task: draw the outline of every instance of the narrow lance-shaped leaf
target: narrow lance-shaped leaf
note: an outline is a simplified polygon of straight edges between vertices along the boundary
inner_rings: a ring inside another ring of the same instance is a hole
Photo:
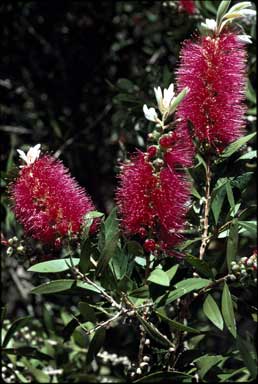
[[[222,296],[222,312],[224,320],[229,331],[234,337],[235,339],[237,335],[236,328],[235,317],[234,313],[233,304],[230,292],[230,291],[225,281]]]
[[[170,284],[170,280],[168,275],[161,269],[157,268],[153,270],[147,280],[156,284],[164,286],[169,286]]]
[[[255,132],[243,137],[242,137],[229,145],[225,150],[221,153],[220,158],[223,159],[230,157],[233,154],[245,144],[250,140],[255,137],[256,133],[257,132]]]
[[[79,264],[80,260],[79,258],[71,258],[73,259],[67,258],[63,258],[65,259],[59,259],[38,263],[32,266],[28,269],[29,272],[48,273],[57,273],[65,271],[70,269],[71,267],[76,266]],[[72,264],[71,262],[72,259]]]
[[[204,304],[203,305],[203,310],[205,314],[212,323],[221,330],[223,330],[223,326],[224,324],[222,316],[219,308],[216,302],[211,295],[208,295],[205,300]]]
[[[234,218],[236,219],[233,219],[231,224],[230,226],[229,235],[227,243],[227,252],[226,254],[228,271],[231,271],[231,262],[235,260],[236,258],[237,251],[238,247],[238,219]]]

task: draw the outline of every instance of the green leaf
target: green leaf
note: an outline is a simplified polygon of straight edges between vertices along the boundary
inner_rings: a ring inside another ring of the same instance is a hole
[[[138,288],[133,290],[134,291],[129,292],[129,295],[133,297],[142,298],[149,298],[149,287],[147,285],[143,285],[145,286],[142,286]]]
[[[200,273],[207,277],[213,277],[213,274],[210,268],[208,263],[205,261],[193,256],[194,255],[188,254],[186,254],[185,259],[185,261],[194,267]]]
[[[203,305],[203,310],[205,314],[212,323],[221,330],[223,330],[223,326],[224,324],[222,316],[219,308],[216,302],[211,295],[208,295],[205,300],[204,304]]]
[[[250,181],[253,175],[253,172],[247,172],[242,175],[238,176],[232,180],[230,182],[231,186],[237,188],[242,191],[243,190],[246,188]]]
[[[235,202],[233,193],[231,185],[228,183],[226,183],[226,190],[228,201],[230,205],[230,211],[232,212],[234,210],[235,206]]]
[[[233,304],[230,292],[226,283],[225,281],[222,296],[222,314],[225,322],[230,333],[236,338],[237,334],[236,331],[235,314],[234,316]]]
[[[175,384],[176,382],[181,383],[179,382],[184,382],[183,379],[188,379],[192,381],[185,381],[188,382],[192,382],[193,376],[189,374],[173,370],[172,372],[168,372],[160,371],[144,376],[132,382],[137,383],[158,383]]]
[[[96,321],[96,315],[94,310],[88,303],[84,302],[79,302],[79,310],[84,319],[84,321],[89,321],[93,323],[97,322]]]
[[[77,266],[79,264],[80,260],[79,258],[72,258],[72,264],[70,258],[66,258],[62,259],[57,259],[39,263],[32,266],[28,269],[28,272],[49,273],[56,273],[65,271],[69,269],[73,266]]]
[[[29,372],[35,379],[37,383],[47,383],[51,382],[51,380],[48,374],[47,374],[40,369],[34,367],[34,365],[30,363],[26,358],[22,359],[22,362]]]
[[[183,296],[190,292],[194,291],[198,289],[204,288],[211,284],[212,280],[197,278],[193,277],[193,278],[186,279],[179,282],[179,283],[175,284],[176,289],[174,291],[170,292],[166,301],[166,304],[168,304],[182,296]]]
[[[82,281],[76,281],[76,287],[84,289],[98,293],[99,293],[104,290],[103,288],[99,289],[96,287],[86,282]]]
[[[174,277],[175,276],[179,266],[179,264],[177,264],[173,266],[168,270],[167,269],[166,273],[169,279],[170,282]]]
[[[257,221],[253,220],[254,221],[239,221],[238,223],[240,227],[244,229],[250,233],[252,237],[256,238],[257,236]]]
[[[116,214],[117,209],[115,208],[114,208],[104,223],[104,242],[101,246],[103,245],[103,249],[99,250],[101,251],[101,257],[99,260],[98,265],[96,271],[96,275],[98,275],[102,273],[108,264],[110,260],[114,254],[117,248],[117,244],[119,237],[119,229],[118,222]]]
[[[190,292],[206,287],[212,283],[212,280],[205,279],[201,278],[190,278],[181,281],[175,285],[176,289],[174,291],[170,292],[166,301],[166,305],[174,301],[178,298]]]
[[[198,374],[199,374],[201,379],[205,378],[204,377],[212,367],[213,367],[224,360],[228,359],[228,357],[225,357],[221,355],[206,355],[199,357],[193,361],[195,362],[198,368]]]
[[[223,184],[219,186],[219,188],[213,190],[213,194],[212,199],[211,208],[214,218],[216,225],[218,222],[218,220],[220,216],[221,211],[226,194],[226,189],[225,187],[226,183],[223,183]]]
[[[53,359],[52,357],[44,353],[40,352],[35,348],[31,347],[19,347],[17,348],[2,348],[2,352],[3,352],[9,355],[25,356],[28,357],[35,359],[42,360],[46,360],[48,361]]]
[[[153,270],[147,280],[156,284],[164,286],[169,286],[170,284],[170,280],[168,275],[161,269],[157,268]]]
[[[32,316],[28,316],[26,317],[22,317],[17,319],[12,323],[7,332],[4,339],[2,346],[5,347],[7,346],[10,340],[17,331],[18,331],[32,321]]]
[[[74,286],[75,286],[76,282],[76,280],[70,279],[59,279],[61,280],[56,280],[44,283],[36,287],[31,290],[31,293],[36,294],[47,294],[56,293],[68,290]]]
[[[251,375],[254,380],[257,378],[257,363],[253,358],[250,352],[250,344],[243,339],[238,336],[236,341],[237,345],[237,347],[244,362]]]
[[[91,211],[87,213],[84,217],[85,220],[98,218],[104,216],[104,213],[97,211]]]
[[[226,147],[224,151],[220,154],[220,158],[223,159],[225,159],[229,157],[233,154],[245,144],[250,140],[254,138],[256,134],[256,132],[255,132],[243,137],[242,137],[229,145],[230,146]]]
[[[185,331],[190,333],[199,334],[200,332],[200,331],[191,327],[185,325],[181,323],[174,320],[170,319],[163,314],[160,310],[156,310],[158,311],[155,311],[159,317],[173,327],[183,332]]]
[[[219,25],[223,17],[227,11],[229,7],[230,3],[230,1],[228,0],[224,0],[222,1],[221,1],[217,11],[217,15],[216,19],[217,25]]]
[[[228,241],[227,242],[227,248],[226,255],[228,271],[231,271],[231,262],[235,260],[236,258],[238,246],[238,219],[234,218],[236,219],[233,219],[231,225],[230,225]]]
[[[86,361],[86,365],[90,364],[94,358],[95,358],[103,344],[106,336],[106,330],[103,328],[99,328],[95,333],[90,343],[88,350]]]
[[[236,161],[243,160],[249,160],[253,159],[257,157],[257,150],[253,150],[251,151],[246,153],[239,157]]]
[[[117,247],[110,261],[110,266],[117,280],[121,280],[125,275],[127,271],[128,263],[128,253],[123,251],[123,250],[118,247]]]
[[[136,314],[136,315],[138,319],[146,331],[152,339],[161,345],[166,346],[164,347],[169,347],[173,346],[172,342],[167,338],[151,323],[147,321],[137,313]]]

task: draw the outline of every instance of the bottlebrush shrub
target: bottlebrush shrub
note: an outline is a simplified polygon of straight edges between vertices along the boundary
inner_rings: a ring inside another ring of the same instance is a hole
[[[75,234],[79,232],[83,221],[84,215],[90,211],[94,210],[94,206],[90,198],[71,176],[68,170],[62,163],[51,156],[47,155],[43,155],[31,164],[22,167],[17,178],[10,186],[10,194],[15,214],[18,220],[24,227],[26,233],[31,236],[47,244],[53,244],[57,246],[61,239],[71,234]],[[94,232],[96,228],[96,221],[91,227],[91,231]]]
[[[189,186],[184,176],[176,173],[174,169],[168,167],[165,162],[160,172],[156,172],[153,166],[148,160],[148,155],[141,152],[133,156],[130,162],[122,166],[122,171],[119,176],[120,182],[116,197],[121,217],[121,223],[122,227],[128,235],[135,235],[140,234],[143,238],[150,234],[155,236],[158,246],[163,250],[171,251],[170,248],[176,245],[181,238],[180,231],[184,226],[186,207],[189,196]]]
[[[214,36],[198,37],[196,41],[189,40],[184,43],[180,55],[181,59],[177,74],[177,79],[179,91],[188,85],[190,91],[179,106],[177,116],[182,119],[181,123],[181,127],[185,126],[189,119],[193,125],[195,134],[201,142],[206,142],[214,147],[218,150],[222,150],[226,145],[240,137],[243,133],[245,108],[243,104],[246,79],[246,54],[244,43],[239,40],[237,35],[230,32],[225,32],[218,36]]]

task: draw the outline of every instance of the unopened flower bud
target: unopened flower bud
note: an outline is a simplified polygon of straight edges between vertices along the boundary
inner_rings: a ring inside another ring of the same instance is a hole
[[[240,266],[237,264],[236,264],[232,266],[232,271],[235,272],[239,271],[240,270]]]
[[[13,248],[12,247],[8,247],[6,252],[7,254],[7,256],[11,256],[13,253]]]
[[[142,373],[141,367],[140,369],[139,366],[136,370],[136,374],[141,375]]]
[[[154,166],[158,168],[159,169],[164,165],[164,161],[162,159],[158,158],[157,159],[153,161]]]
[[[22,254],[23,252],[24,254],[25,248],[21,245],[19,245],[17,248],[17,252]]]
[[[145,362],[149,362],[150,361],[150,357],[145,355],[144,357],[143,355],[143,361]]]
[[[247,257],[242,257],[240,260],[241,263],[245,264],[247,260]]]
[[[146,362],[141,362],[140,365],[141,368],[143,368],[149,364]]]
[[[150,345],[150,339],[146,339],[145,341],[145,345]]]

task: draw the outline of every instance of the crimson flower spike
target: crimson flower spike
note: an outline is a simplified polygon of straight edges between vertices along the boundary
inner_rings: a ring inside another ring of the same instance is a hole
[[[10,195],[13,205],[14,212],[18,220],[23,225],[26,234],[35,238],[46,244],[59,247],[63,239],[70,235],[74,235],[79,233],[86,213],[95,209],[90,197],[86,193],[71,176],[68,169],[58,160],[51,156],[47,155],[40,155],[40,143],[34,147],[30,148],[26,155],[22,150],[17,150],[25,164],[21,166],[17,179],[10,186]],[[96,221],[91,226],[91,232],[96,231]]]
[[[245,44],[250,41],[250,37],[239,33],[232,29],[230,25],[234,19],[243,17],[247,15],[253,15],[256,11],[245,9],[252,4],[248,2],[239,3],[227,10],[231,1],[222,1],[218,11],[216,20],[206,19],[206,23],[202,23],[202,29],[207,35],[199,36],[194,40],[188,40],[184,42],[180,55],[180,63],[177,73],[177,82],[179,91],[188,86],[190,91],[179,106],[177,113],[177,118],[181,119],[181,129],[191,121],[195,135],[200,142],[213,147],[218,152],[222,151],[228,144],[241,136],[245,125],[244,114],[246,109],[244,104],[246,80],[246,53]]]
[[[168,88],[162,91],[160,87],[154,88],[158,109],[149,108],[144,104],[143,111],[146,119],[156,123],[156,130],[150,135],[153,145],[148,146],[146,153],[139,151],[131,157],[130,161],[122,165],[119,177],[119,186],[116,193],[116,200],[118,205],[122,228],[127,236],[137,235],[144,240],[144,247],[146,251],[156,254],[160,251],[165,252],[170,255],[177,255],[173,248],[182,240],[182,233],[185,223],[185,217],[190,193],[189,184],[184,174],[177,169],[191,165],[192,160],[191,141],[186,131],[171,131],[171,126],[165,122],[175,111],[178,105],[189,91],[188,87],[175,96],[173,83]]]

